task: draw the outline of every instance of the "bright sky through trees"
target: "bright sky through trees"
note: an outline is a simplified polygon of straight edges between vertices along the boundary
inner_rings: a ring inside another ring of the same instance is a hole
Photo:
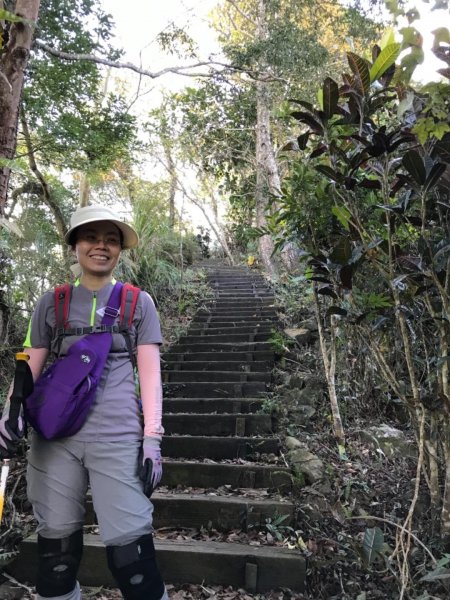
[[[181,60],[174,56],[167,56],[160,50],[155,37],[172,23],[182,28],[186,27],[188,32],[199,46],[202,58],[219,51],[215,34],[208,25],[208,15],[217,3],[217,0],[168,0],[143,2],[142,0],[103,0],[105,9],[113,15],[116,25],[117,41],[126,51],[125,59],[139,64],[154,71],[172,65],[181,64]],[[424,35],[425,62],[416,69],[415,79],[425,81],[438,78],[436,70],[444,65],[431,53],[433,38],[431,31],[439,27],[448,26],[450,20],[448,11],[442,10],[432,11],[433,2],[428,3],[420,2],[410,2],[410,7],[417,7],[422,18],[413,24]],[[184,77],[167,75],[156,86],[178,88],[185,85]],[[407,26],[407,22],[400,25]]]
[[[432,6],[436,3],[433,1],[427,4],[422,1],[420,2],[410,2],[408,6],[409,9],[415,8],[419,11],[420,19],[412,24],[424,37],[423,49],[425,53],[425,62],[418,66],[414,74],[414,80],[418,81],[427,82],[433,80],[435,81],[440,79],[440,75],[437,73],[437,69],[447,66],[435,57],[431,50],[434,37],[432,31],[438,28],[450,26],[450,17],[448,9],[436,10],[432,10]],[[408,23],[405,21],[400,25],[407,27]]]
[[[218,4],[217,0],[150,0],[146,2],[139,0],[103,0],[104,9],[112,14],[115,23],[116,45],[124,49],[125,53],[121,60],[133,63],[153,72],[169,67],[179,66],[191,62],[196,62],[185,57],[163,52],[156,37],[163,31],[169,32],[172,25],[185,30],[197,45],[200,59],[205,60],[212,55],[220,53],[215,31],[210,27],[209,16],[214,7]],[[139,77],[129,71],[111,72],[112,77],[128,82],[128,96],[133,99],[133,113],[143,115],[159,104],[162,90],[176,91],[187,85],[195,85],[193,79],[178,75],[168,74],[153,80]],[[418,29],[424,38],[425,62],[415,70],[414,80],[424,82],[441,79],[436,70],[445,66],[431,52],[433,36],[430,32],[449,23],[448,11],[444,10],[432,11],[433,1],[429,3],[420,0],[410,3],[410,8],[416,7],[422,17],[411,25]],[[203,222],[203,216],[197,213],[194,219]],[[399,23],[399,28],[408,26],[407,20]],[[151,165],[148,172],[155,174],[155,165]],[[386,21],[389,22],[390,16],[386,11]],[[198,213],[191,206],[189,212]],[[401,40],[399,33],[396,39]]]
[[[208,14],[217,3],[217,0],[169,0],[142,2],[142,0],[102,0],[106,11],[111,13],[115,21],[118,43],[126,50],[126,60],[139,64],[153,71],[169,66],[182,63],[182,59],[164,54],[160,49],[156,39],[158,34],[166,29],[173,23],[180,28],[185,28],[198,45],[201,55],[206,58],[210,54],[219,50],[214,33],[208,23]]]

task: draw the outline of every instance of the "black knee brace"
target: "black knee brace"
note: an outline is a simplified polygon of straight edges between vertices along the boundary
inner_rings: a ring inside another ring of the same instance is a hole
[[[69,536],[64,538],[56,539],[45,538],[38,534],[38,571],[36,587],[37,593],[45,597],[52,597],[64,595],[72,591],[76,584],[76,579],[77,573],[81,559],[83,547],[83,535],[82,530],[78,530]]]
[[[125,600],[159,600],[164,594],[164,584],[156,563],[153,538],[150,534],[141,537],[135,541],[123,546],[107,546],[107,553],[108,565],[122,593]]]

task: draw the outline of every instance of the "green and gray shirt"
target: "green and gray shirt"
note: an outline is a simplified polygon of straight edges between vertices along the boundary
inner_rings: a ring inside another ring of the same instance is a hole
[[[137,396],[133,368],[123,334],[114,332],[112,346],[97,391],[96,397],[84,425],[71,439],[86,442],[99,440],[111,441],[143,439],[142,417]],[[78,283],[73,285],[68,317],[70,328],[94,326],[100,325],[105,307],[112,291],[114,283],[110,283],[94,293]],[[40,298],[31,319],[25,347],[46,348],[54,355],[57,350],[57,342],[55,333],[56,323],[53,291],[48,291]],[[133,350],[139,345],[162,344],[160,325],[155,306],[150,296],[146,292],[141,291],[137,302],[130,334]],[[64,356],[70,346],[81,337],[75,336],[64,336],[59,355]]]

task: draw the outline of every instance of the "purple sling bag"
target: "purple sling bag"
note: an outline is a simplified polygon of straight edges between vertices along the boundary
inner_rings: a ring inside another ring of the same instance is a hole
[[[121,299],[122,283],[116,282],[107,304],[101,324],[102,331],[98,333],[90,333],[70,346],[66,356],[57,359],[34,383],[34,390],[24,401],[24,412],[26,420],[40,435],[47,439],[61,438],[73,435],[82,428],[95,397],[97,388],[112,344],[112,332],[102,330],[113,326],[118,315]]]

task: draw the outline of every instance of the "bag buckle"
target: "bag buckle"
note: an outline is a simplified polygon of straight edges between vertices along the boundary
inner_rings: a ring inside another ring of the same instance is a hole
[[[119,315],[120,314],[120,310],[117,308],[113,308],[109,306],[106,306],[104,311],[104,315],[108,317],[116,319]]]
[[[105,332],[105,325],[99,324],[101,325],[93,326],[91,329],[91,333],[95,334],[97,333],[101,333]]]

